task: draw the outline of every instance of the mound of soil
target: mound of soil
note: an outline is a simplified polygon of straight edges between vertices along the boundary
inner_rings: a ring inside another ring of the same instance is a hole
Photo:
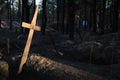
[[[23,52],[27,37],[28,36],[23,34],[21,35],[17,34],[13,31],[11,31],[4,29],[6,30],[0,30],[0,36],[2,36],[0,39],[0,67],[0,80],[8,80],[6,79],[13,80],[63,80],[108,80],[112,79],[115,80],[119,80],[120,78],[120,48],[120,44],[119,33],[112,34],[100,36],[92,35],[88,34],[86,35],[90,37],[84,37],[82,43],[81,40],[76,36],[74,41],[69,40],[66,34],[63,35],[59,33],[54,31],[55,32],[48,31],[45,36],[38,32],[35,32],[31,47],[29,54],[29,57],[25,65],[24,65],[22,73],[18,76],[17,73],[21,58]]]

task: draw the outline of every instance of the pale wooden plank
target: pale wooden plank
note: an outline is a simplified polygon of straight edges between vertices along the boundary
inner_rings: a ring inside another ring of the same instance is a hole
[[[42,29],[40,28],[42,27],[36,26],[32,28],[31,25],[31,24],[24,22],[22,22],[22,26],[25,28],[28,28],[39,31]]]
[[[29,33],[27,42],[25,47],[21,61],[21,65],[20,63],[18,74],[21,73],[23,65],[25,64],[28,56],[28,54],[30,47],[33,35],[34,31],[34,30],[31,29]]]
[[[37,6],[33,19],[31,23],[32,24],[29,24],[25,22],[22,23],[22,26],[27,28],[31,28],[30,29],[28,37],[25,48],[23,54],[19,68],[18,73],[19,75],[21,73],[23,66],[26,62],[30,48],[30,46],[31,44],[34,31],[35,30],[36,30],[40,31],[40,27],[36,26],[36,22],[38,11],[38,6]]]
[[[38,6],[36,6],[35,14],[34,15],[33,19],[31,23],[34,25],[36,24],[37,17],[38,11]]]

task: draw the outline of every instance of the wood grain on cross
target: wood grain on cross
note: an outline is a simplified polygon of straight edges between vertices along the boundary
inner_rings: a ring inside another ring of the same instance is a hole
[[[26,28],[30,28],[29,34],[28,37],[25,48],[23,54],[19,68],[18,74],[20,74],[22,70],[23,65],[25,64],[27,59],[30,47],[33,35],[34,31],[35,30],[40,31],[41,28],[38,26],[36,26],[36,22],[38,11],[38,7],[37,5],[33,19],[31,23],[31,24],[24,22],[23,21],[22,26]]]

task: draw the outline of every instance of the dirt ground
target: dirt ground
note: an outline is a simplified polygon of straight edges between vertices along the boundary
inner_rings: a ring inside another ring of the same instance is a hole
[[[81,33],[83,40],[82,42],[78,34],[75,35],[75,40],[69,40],[68,35],[64,34],[61,34],[61,33],[50,28],[47,28],[47,32],[46,35],[42,35],[41,32],[35,32],[34,35],[31,46],[29,54],[29,58],[27,60],[26,64],[24,65],[22,73],[18,76],[17,73],[21,58],[27,38],[27,34],[20,34],[15,30],[17,29],[11,30],[7,28],[3,28],[1,29],[0,30],[0,75],[0,80],[120,80],[120,33],[114,33],[103,35],[95,35],[88,32],[83,32]]]

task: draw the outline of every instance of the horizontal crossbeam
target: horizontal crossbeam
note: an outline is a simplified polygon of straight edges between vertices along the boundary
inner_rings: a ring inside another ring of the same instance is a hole
[[[42,29],[39,26],[35,26],[35,25],[31,26],[32,25],[25,22],[22,22],[22,25],[24,28],[30,28],[30,29],[37,30],[37,31],[40,31]],[[34,26],[34,27],[33,27]]]

